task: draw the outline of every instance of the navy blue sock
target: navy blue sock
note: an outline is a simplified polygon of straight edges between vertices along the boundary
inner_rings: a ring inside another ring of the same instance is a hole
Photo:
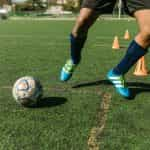
[[[71,48],[70,52],[71,50],[71,58],[74,64],[78,64],[80,62],[81,58],[81,51],[87,38],[87,36],[85,36],[78,38],[80,37],[74,37],[71,33],[70,36]]]
[[[114,73],[118,74],[118,75],[127,73],[132,66],[136,63],[138,59],[145,55],[147,53],[147,49],[142,48],[134,39],[129,46],[127,51],[126,54],[118,65],[113,69]]]

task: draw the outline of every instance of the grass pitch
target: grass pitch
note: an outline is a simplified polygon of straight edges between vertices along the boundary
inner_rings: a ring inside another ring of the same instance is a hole
[[[108,70],[114,66],[122,58],[130,41],[124,41],[123,36],[126,29],[128,28],[133,38],[137,30],[135,21],[98,21],[90,31],[88,40],[83,51],[83,59],[81,63],[78,67],[72,79],[66,83],[59,82],[59,75],[61,67],[69,56],[69,39],[68,35],[73,25],[73,21],[27,21],[12,21],[0,22],[0,108],[0,150],[31,150],[35,149],[42,150],[87,150],[90,146],[94,148],[98,147],[103,150],[142,150],[149,149],[150,141],[150,126],[149,128],[150,121],[149,116],[150,104],[149,100],[150,80],[149,76],[143,77],[137,77],[133,76],[133,68],[127,75],[128,83],[130,87],[134,91],[135,95],[133,100],[127,101],[122,98],[116,93],[114,89],[107,81],[105,76]],[[25,108],[18,106],[12,98],[11,89],[16,79],[26,75],[31,75],[39,78],[44,88],[44,96],[38,108]],[[120,51],[111,49],[113,38],[118,34],[121,47]],[[112,97],[109,101],[104,96],[108,94]],[[110,104],[102,106],[104,99]],[[146,61],[147,69],[150,65],[149,62]],[[92,132],[92,128],[96,130],[97,134]],[[150,56],[147,54],[146,59]],[[89,138],[95,139],[90,141]]]

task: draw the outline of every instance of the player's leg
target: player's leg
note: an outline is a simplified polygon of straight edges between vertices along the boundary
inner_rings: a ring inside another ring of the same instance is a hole
[[[81,58],[81,51],[87,38],[88,31],[89,29],[93,24],[96,20],[98,16],[99,16],[97,12],[96,13],[93,9],[87,8],[83,8],[80,10],[80,14],[77,19],[70,36],[71,42],[71,58],[74,64],[78,64],[80,62]]]
[[[125,56],[122,60],[116,67],[115,69],[118,74],[123,74],[127,73],[129,69],[133,66],[140,57],[144,56],[147,52],[147,50],[150,44],[150,13],[150,9],[148,10],[140,10],[135,12],[134,15],[137,20],[138,25],[139,27],[139,31],[137,35],[136,35],[134,39],[131,43]]]
[[[80,14],[76,21],[76,23],[74,27],[70,36],[71,46],[71,59],[68,61],[67,62],[62,69],[60,78],[62,81],[66,81],[70,79],[75,68],[79,63],[81,59],[81,51],[83,47],[86,40],[88,31],[99,15],[100,14],[107,13],[111,13],[115,5],[116,1],[117,0],[83,0],[82,8],[80,12]]]
[[[128,88],[126,87],[124,77],[123,77],[129,70],[137,61],[140,57],[144,56],[147,52],[147,50],[150,44],[150,9],[150,5],[149,3],[149,8],[145,9],[143,8],[135,11],[133,14],[137,21],[139,27],[139,31],[132,42],[131,42],[125,55],[118,65],[110,71],[109,72],[107,76],[110,81],[113,82],[117,90],[122,96],[126,97],[130,97],[131,95],[131,94]],[[144,0],[147,1],[148,4],[148,0]]]
[[[66,81],[70,79],[74,70],[79,63],[81,59],[81,51],[87,38],[88,31],[89,29],[93,24],[96,20],[99,15],[93,9],[87,8],[82,8],[78,17],[77,18],[76,22],[70,35],[70,41],[71,45],[70,52],[71,57],[66,63],[63,67],[61,71],[60,80],[62,81]]]
[[[150,45],[150,9],[146,9],[144,10],[140,10],[136,12],[135,13],[134,15],[137,21],[139,28],[139,32],[135,38],[135,40],[142,48],[147,50],[147,49]]]

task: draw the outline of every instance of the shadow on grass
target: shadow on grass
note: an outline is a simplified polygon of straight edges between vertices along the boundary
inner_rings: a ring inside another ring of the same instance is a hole
[[[35,107],[37,108],[50,107],[54,107],[60,105],[61,105],[67,102],[67,99],[63,97],[46,97],[41,99],[40,99]]]
[[[99,81],[88,82],[80,83],[73,86],[71,87],[74,88],[79,88],[91,86],[95,86],[103,84],[104,85],[113,85],[109,82],[111,81],[105,80],[97,80]]]
[[[127,47],[125,46],[120,46],[120,48],[124,50],[125,49],[127,49]]]
[[[143,92],[150,92],[150,83],[136,82],[127,82],[127,84],[131,92],[131,97],[128,99],[133,99],[139,94]],[[77,84],[71,87],[74,88],[81,88],[89,86],[95,86],[103,84],[104,85],[111,85],[113,84],[109,82],[111,81],[105,80],[97,80],[99,81],[88,82]]]
[[[128,85],[130,90],[132,94],[132,99],[133,99],[139,94],[145,92],[150,92],[150,83],[136,82],[128,82],[127,85]]]

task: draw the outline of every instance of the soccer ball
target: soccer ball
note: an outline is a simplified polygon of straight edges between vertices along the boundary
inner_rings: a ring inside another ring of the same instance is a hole
[[[24,106],[28,107],[32,106],[36,106],[38,100],[42,97],[43,91],[42,86],[39,80],[38,80],[33,77],[29,76],[24,76],[26,77],[22,77],[17,80],[14,84],[12,91],[13,96],[17,103]]]

